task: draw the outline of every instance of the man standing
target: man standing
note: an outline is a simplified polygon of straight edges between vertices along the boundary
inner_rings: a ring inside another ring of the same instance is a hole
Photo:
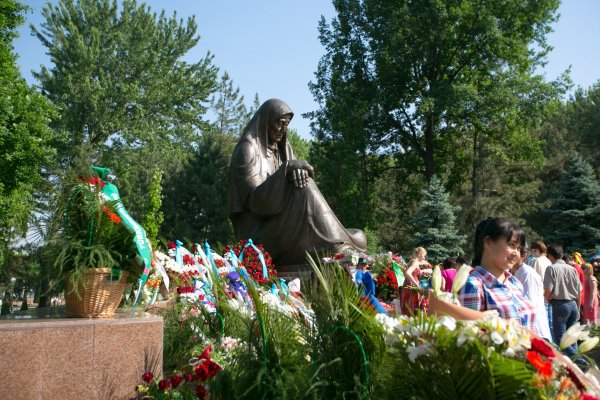
[[[526,249],[521,249],[520,257],[513,270],[513,275],[519,280],[523,287],[523,292],[528,299],[534,304],[536,311],[536,315],[533,328],[541,337],[551,342],[552,337],[547,316],[547,312],[545,304],[543,283],[541,278],[532,267],[525,263],[527,253]]]
[[[532,267],[540,276],[543,282],[545,275],[545,271],[552,263],[546,255],[547,249],[545,244],[541,241],[534,241],[531,245],[531,251],[535,258],[533,262]]]
[[[552,311],[552,326],[555,343],[560,344],[562,338],[567,329],[576,323],[579,318],[579,311],[581,299],[581,285],[576,270],[562,260],[563,252],[562,246],[557,244],[553,244],[547,248],[548,257],[553,264],[546,269],[544,280],[545,297],[551,305]],[[577,345],[576,343],[564,349],[564,353],[569,356],[574,356],[577,352]]]
[[[530,247],[531,252],[534,257],[531,267],[538,273],[541,278],[542,282],[544,282],[545,274],[546,270],[552,263],[546,255],[547,249],[545,243],[541,241],[533,241]],[[548,322],[551,329],[551,332],[553,336],[552,328],[553,324],[552,317],[552,310],[550,305],[547,303],[545,304]],[[556,342],[556,337],[552,339]]]

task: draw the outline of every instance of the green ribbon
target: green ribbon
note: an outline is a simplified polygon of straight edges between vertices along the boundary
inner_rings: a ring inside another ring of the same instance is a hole
[[[109,169],[100,167],[92,166],[91,169],[97,174],[104,184],[101,192],[106,195],[110,201],[115,201],[115,210],[120,217],[127,230],[134,234],[134,241],[138,253],[142,259],[144,264],[144,270],[139,280],[139,289],[134,302],[133,306],[136,305],[143,288],[147,281],[151,268],[151,248],[145,232],[144,228],[132,218],[125,208],[121,200],[117,187],[113,184],[103,179],[109,174]]]
[[[397,263],[393,261],[392,263],[392,267],[397,280],[397,283],[399,287],[403,285],[405,278],[403,273],[400,267]]]

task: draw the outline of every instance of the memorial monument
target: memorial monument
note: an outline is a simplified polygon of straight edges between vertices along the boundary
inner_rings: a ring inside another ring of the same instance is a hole
[[[366,237],[361,230],[344,228],[325,200],[314,181],[314,171],[307,161],[296,159],[287,137],[288,126],[294,114],[287,104],[277,99],[270,99],[262,104],[244,130],[232,154],[229,175],[229,215],[238,239],[251,239],[256,243],[262,244],[270,254],[276,266],[285,266],[306,264],[306,252],[322,254],[339,252],[350,248],[360,251],[366,250]]]

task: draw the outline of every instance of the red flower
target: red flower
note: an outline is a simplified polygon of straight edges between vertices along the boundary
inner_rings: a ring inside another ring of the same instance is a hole
[[[544,362],[540,357],[538,353],[534,351],[527,351],[526,357],[536,369],[540,372],[543,377],[550,377],[552,374],[552,362],[548,361]]]
[[[175,375],[171,377],[170,381],[173,388],[177,388],[181,383],[183,379],[182,378],[180,375]]]
[[[580,400],[599,400],[596,397],[583,393],[581,393]]]
[[[195,376],[189,373],[186,373],[185,376],[185,380],[188,382],[194,381],[195,380]]]
[[[212,345],[208,345],[198,357],[198,359],[203,359],[210,360],[210,354],[212,350]]]
[[[206,362],[203,363],[194,367],[194,371],[196,375],[197,380],[204,382],[209,376],[209,372],[206,365]]]
[[[532,338],[531,341],[531,350],[543,355],[550,359],[554,358],[554,352],[551,346],[547,344],[545,340],[543,340],[536,338]]]
[[[183,263],[186,265],[192,265],[194,264],[194,260],[193,259],[189,254],[185,254],[183,257]]]
[[[175,243],[174,242],[170,242],[169,241],[168,246],[171,249],[175,249],[177,247]]]
[[[215,362],[211,360],[209,360],[204,363],[206,367],[208,373],[208,377],[211,378],[215,376],[216,374],[222,370],[221,366],[219,365]]]
[[[159,381],[158,386],[161,391],[163,391],[167,390],[170,386],[170,382],[168,380],[162,379],[164,380]]]
[[[151,382],[154,377],[153,373],[151,372],[147,372],[142,375],[142,379],[149,384]]]
[[[205,387],[201,385],[197,386],[196,387],[196,394],[200,399],[204,399],[207,393]]]
[[[115,213],[111,211],[108,207],[104,206],[103,205],[102,210],[109,218],[113,223],[117,224],[122,222],[121,218]]]

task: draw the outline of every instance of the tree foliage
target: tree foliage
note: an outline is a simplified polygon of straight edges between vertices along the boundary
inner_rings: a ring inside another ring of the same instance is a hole
[[[328,24],[323,18],[319,27],[320,39],[326,51],[319,64],[311,90],[320,108],[309,115],[314,118],[315,156],[319,159],[341,161],[349,168],[326,168],[322,181],[338,185],[325,193],[331,203],[340,205],[342,209],[362,210],[361,221],[376,221],[377,200],[371,200],[366,207],[356,207],[357,187],[372,191],[374,183],[391,164],[381,161],[382,156],[395,157],[392,167],[396,172],[397,182],[413,183],[407,190],[410,197],[423,186],[412,175],[430,180],[435,173],[448,184],[449,190],[459,192],[469,181],[471,202],[476,204],[486,166],[491,162],[526,162],[538,167],[543,163],[542,141],[531,136],[530,128],[539,125],[548,105],[564,88],[563,81],[548,83],[534,73],[535,68],[543,63],[548,49],[546,36],[556,18],[557,0],[534,2],[523,0],[485,1],[457,1],[447,0],[390,2],[382,0],[337,0],[333,2],[338,15]]]
[[[155,169],[148,190],[148,199],[143,211],[141,218],[141,223],[145,230],[147,237],[152,244],[153,248],[157,249],[157,239],[161,224],[164,220],[164,215],[161,210],[162,202],[162,171],[158,169]]]
[[[439,263],[448,257],[455,257],[463,253],[463,246],[465,242],[465,236],[458,233],[454,214],[457,208],[451,205],[448,194],[445,190],[440,180],[435,175],[430,181],[428,189],[423,191],[423,199],[419,209],[414,218],[414,224],[415,228],[414,237],[414,247],[421,246],[426,248],[429,256],[432,260]]]
[[[232,226],[229,220],[227,203],[228,189],[228,171],[230,158],[237,140],[234,136],[216,131],[209,131],[202,135],[197,149],[178,174],[172,177],[165,187],[165,196],[163,207],[165,218],[161,232],[165,237],[182,240],[200,242],[206,240],[213,242],[227,243],[234,239]]]
[[[16,28],[24,22],[23,14],[26,9],[22,4],[14,0],[0,2],[0,171],[0,244],[0,265],[9,240],[26,232],[28,220],[35,206],[34,194],[38,185],[43,182],[43,172],[53,161],[56,155],[54,146],[59,138],[58,134],[48,126],[50,119],[56,116],[55,110],[51,103],[33,89],[29,88],[19,72],[12,42],[17,35]]]
[[[60,110],[60,119],[54,120],[54,125],[68,132],[68,139],[60,150],[64,165],[69,166],[75,154],[83,148],[90,149],[90,157],[97,163],[110,168],[118,178],[122,196],[128,198],[129,210],[138,215],[146,202],[147,189],[155,168],[163,170],[167,176],[177,173],[187,155],[192,153],[200,131],[209,127],[203,117],[209,106],[209,97],[216,84],[217,72],[210,53],[192,64],[182,60],[183,56],[199,42],[195,18],[178,19],[176,14],[170,17],[152,12],[149,7],[134,0],[119,2],[112,0],[61,0],[55,5],[49,3],[41,10],[45,21],[40,28],[31,26],[33,32],[46,48],[52,65],[34,73],[44,93]]]
[[[548,208],[543,211],[546,217],[543,229],[545,240],[562,244],[568,250],[576,250],[592,253],[600,244],[600,184],[590,164],[583,159],[579,154],[574,154],[567,163],[565,169],[560,178],[560,182],[555,197]]]

